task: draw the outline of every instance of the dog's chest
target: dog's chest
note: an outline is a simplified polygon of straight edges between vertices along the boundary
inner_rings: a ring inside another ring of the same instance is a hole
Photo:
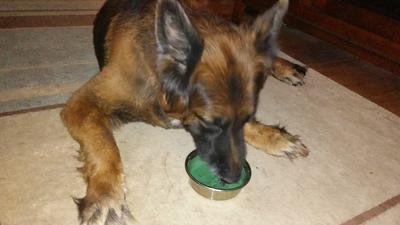
[[[169,122],[172,128],[181,128],[182,126],[182,121],[178,119],[170,117],[168,118],[169,120]]]

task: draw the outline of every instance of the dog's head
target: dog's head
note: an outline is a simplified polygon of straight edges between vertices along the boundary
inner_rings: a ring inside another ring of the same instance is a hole
[[[183,7],[175,0],[158,0],[156,15],[156,33],[158,52],[158,69],[161,75],[162,82],[169,104],[184,111],[183,124],[186,130],[192,135],[200,157],[207,162],[217,175],[227,182],[233,182],[239,179],[242,166],[245,160],[246,152],[243,130],[245,123],[252,119],[256,111],[259,93],[262,88],[276,52],[276,37],[288,4],[287,0],[282,0],[256,19],[254,23],[248,26],[238,27],[223,21],[208,19],[185,11]]]

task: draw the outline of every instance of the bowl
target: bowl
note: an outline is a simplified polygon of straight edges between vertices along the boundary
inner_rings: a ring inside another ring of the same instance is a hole
[[[232,183],[226,183],[221,180],[210,170],[205,162],[197,155],[197,151],[193,150],[187,157],[185,163],[185,168],[187,173],[189,177],[189,182],[192,188],[199,194],[204,197],[208,199],[215,200],[227,200],[232,198],[238,195],[241,190],[245,187],[250,180],[251,176],[251,169],[247,161],[245,163],[242,169],[241,176],[238,182]]]

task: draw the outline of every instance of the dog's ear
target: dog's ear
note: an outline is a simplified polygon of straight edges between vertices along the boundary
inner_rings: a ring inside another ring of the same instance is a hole
[[[280,28],[282,24],[283,18],[288,8],[289,3],[288,0],[279,0],[278,2],[265,12],[261,15],[257,17],[251,27],[251,31],[253,34],[255,41],[255,46],[258,52],[265,54],[272,55],[272,56],[276,54],[277,42],[277,38]]]
[[[156,12],[156,34],[158,57],[157,62],[159,74],[160,73],[164,89],[169,96],[182,96],[186,97],[188,94],[191,77],[193,70],[200,58],[203,51],[203,41],[189,19],[182,6],[175,0],[158,0]]]

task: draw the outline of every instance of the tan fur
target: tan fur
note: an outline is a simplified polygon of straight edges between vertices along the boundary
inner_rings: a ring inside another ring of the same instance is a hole
[[[294,64],[287,60],[282,58],[277,58],[273,63],[273,69],[271,73],[275,78],[291,85],[297,86],[300,85],[304,85],[304,81],[305,71],[302,71],[295,68],[301,67],[298,65]]]
[[[268,68],[272,62],[254,50],[255,35],[247,29],[238,27],[213,16],[190,12],[189,17],[204,41],[204,51],[200,60],[194,69],[192,82],[202,84],[210,94],[212,101],[206,104],[196,92],[190,96],[190,104],[183,98],[168,99],[162,87],[156,64],[157,58],[154,31],[156,1],[151,2],[143,17],[132,16],[127,19],[125,14],[118,13],[113,17],[106,36],[105,46],[105,67],[70,97],[61,113],[61,117],[70,134],[80,145],[80,158],[84,164],[80,170],[88,185],[86,197],[77,201],[80,209],[82,224],[105,224],[111,208],[122,218],[122,213],[129,217],[124,198],[124,175],[120,155],[112,132],[113,128],[125,122],[140,121],[166,128],[172,128],[171,119],[178,119],[184,124],[193,124],[200,121],[196,115],[206,118],[221,117],[233,120],[254,113],[256,104],[252,94],[255,90],[254,79],[258,76],[269,72]],[[244,132],[246,141],[252,145],[274,155],[301,156],[307,155],[307,150],[296,137],[275,128],[253,121],[245,125]],[[241,85],[240,96],[232,96],[230,84],[233,75]],[[286,74],[288,64],[278,59],[275,63],[275,74]],[[238,156],[232,147],[234,153],[231,161],[232,165],[240,165]]]
[[[308,149],[302,144],[298,136],[294,136],[288,133],[284,129],[274,126],[266,125],[256,121],[252,121],[245,124],[244,131],[245,139],[247,143],[269,154],[276,156],[283,156],[288,157],[291,159],[296,158],[300,156],[304,157],[308,155],[309,153]]]

